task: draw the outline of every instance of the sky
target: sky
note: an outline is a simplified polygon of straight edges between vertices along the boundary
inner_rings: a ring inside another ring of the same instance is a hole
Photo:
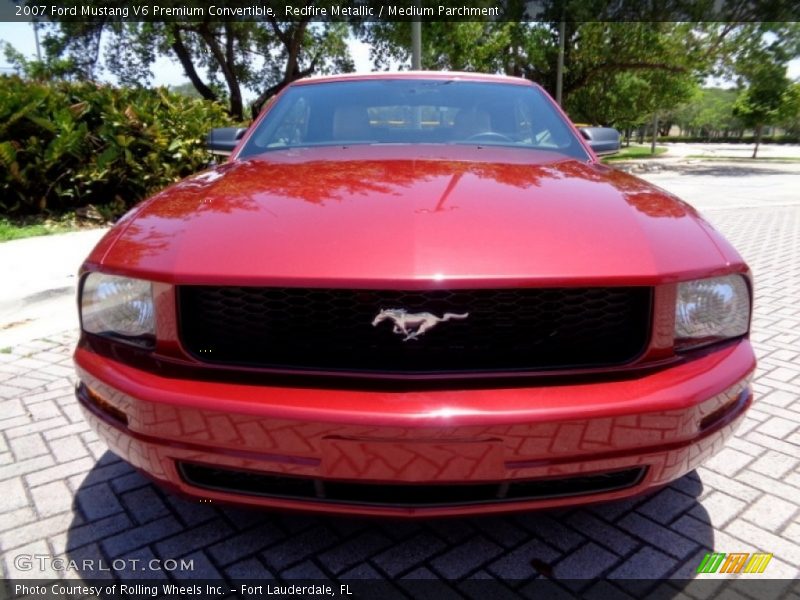
[[[19,23],[0,22],[0,41],[8,42],[29,58],[35,58],[35,40],[31,24]],[[155,85],[173,86],[188,82],[179,63],[175,60],[161,56],[151,68],[155,78],[151,81]],[[371,72],[372,66],[369,57],[369,45],[351,38],[349,42],[350,50],[357,72]],[[790,62],[788,66],[788,75],[791,80],[800,80],[800,58]],[[0,51],[0,73],[11,72],[10,66]],[[725,85],[724,81],[714,80],[706,83],[716,85]],[[101,80],[109,80],[107,73]]]
[[[8,42],[28,58],[36,58],[34,35],[32,25],[24,23],[16,23],[0,22],[0,41]],[[156,86],[161,85],[172,86],[190,82],[184,74],[183,69],[177,60],[161,55],[151,69],[154,75],[152,82]],[[351,38],[349,42],[350,52],[355,64],[357,72],[370,72],[372,68],[369,58],[369,45]],[[0,51],[0,73],[6,73],[11,72],[11,68],[2,51]],[[109,79],[108,74],[99,78],[104,81]]]

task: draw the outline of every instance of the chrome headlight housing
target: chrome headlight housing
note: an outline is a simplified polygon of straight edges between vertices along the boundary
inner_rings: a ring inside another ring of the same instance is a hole
[[[686,350],[745,335],[749,331],[751,308],[750,290],[746,280],[741,274],[729,275],[679,283],[677,289],[677,295],[675,317],[675,351]]]
[[[155,323],[152,288],[152,284],[148,281],[96,272],[92,272],[85,277],[82,284],[80,298],[80,313],[82,329],[86,332],[112,338],[139,346],[150,347],[155,346]]]

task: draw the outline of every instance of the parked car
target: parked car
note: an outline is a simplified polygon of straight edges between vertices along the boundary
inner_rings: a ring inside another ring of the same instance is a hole
[[[289,85],[247,130],[217,130],[208,138],[214,149],[231,153],[227,162],[170,187],[133,209],[100,241],[82,268],[79,293],[82,333],[74,356],[79,378],[77,397],[88,421],[113,451],[160,484],[176,492],[205,501],[308,511],[400,516],[428,516],[515,511],[619,499],[646,492],[684,476],[721,448],[753,401],[750,380],[756,363],[749,339],[752,297],[751,274],[740,256],[694,209],[663,190],[598,162],[589,139],[613,151],[613,132],[594,129],[581,134],[541,87],[523,79],[471,74],[415,72],[304,79]]]

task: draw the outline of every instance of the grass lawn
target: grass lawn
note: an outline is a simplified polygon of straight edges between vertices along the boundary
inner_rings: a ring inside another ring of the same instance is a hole
[[[55,218],[33,217],[29,217],[22,219],[9,219],[5,217],[0,217],[0,242],[29,237],[61,233],[78,230],[84,228],[76,222],[75,215],[71,214]]]
[[[656,146],[656,150],[655,155],[650,153],[652,152],[649,144],[647,145],[633,145],[621,148],[619,153],[602,158],[603,162],[611,162],[623,160],[645,159],[654,158],[667,152],[667,148],[662,146]]]
[[[711,161],[716,160],[748,162],[800,162],[800,157],[758,157],[754,159],[749,156],[745,157],[741,156],[702,155],[689,155],[685,158]]]

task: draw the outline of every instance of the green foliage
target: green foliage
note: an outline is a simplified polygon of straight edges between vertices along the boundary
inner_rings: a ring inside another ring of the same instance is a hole
[[[259,95],[251,108],[254,117],[268,99],[292,81],[309,75],[353,71],[354,67],[346,42],[348,28],[346,22],[328,23],[311,22],[311,16],[282,20],[251,21],[245,20],[217,21],[213,20],[187,21],[172,19],[165,21],[83,21],[65,20],[48,25],[44,46],[47,61],[66,60],[86,78],[93,78],[101,62],[125,86],[147,86],[152,78],[151,68],[160,53],[179,61],[197,93],[205,99],[227,103],[229,113],[239,121],[245,117],[244,92],[248,89]],[[101,58],[101,36],[109,42]],[[332,0],[317,0],[315,4],[333,4]]]
[[[511,74],[514,70],[514,57],[511,52],[519,42],[520,34],[527,38],[527,24],[511,22],[465,22],[427,21],[423,24],[422,69],[488,72],[503,72]],[[374,21],[353,27],[355,34],[370,45],[370,56],[377,70],[387,70],[395,63],[410,62],[411,21]]]
[[[223,106],[193,99],[161,89],[120,89],[88,83],[61,82],[50,84],[27,81],[15,76],[2,76],[0,82],[0,149],[0,214],[17,215],[38,212],[60,212],[89,204],[111,206],[120,211],[151,193],[204,167],[211,158],[203,143],[210,128],[232,124]]]
[[[423,45],[422,68],[476,71],[521,76],[539,83],[555,96],[561,14],[570,15],[564,24],[563,104],[574,121],[610,125],[625,129],[652,122],[653,113],[657,111],[662,129],[668,130],[678,106],[689,101],[701,82],[711,75],[739,78],[744,64],[761,48],[789,60],[800,53],[800,23],[755,23],[746,3],[724,5],[734,12],[721,21],[675,22],[657,14],[662,3],[607,3],[600,0],[544,0],[534,3],[511,0],[502,4],[506,12],[501,20],[485,22],[425,22],[422,28]],[[371,59],[378,69],[409,60],[410,26],[408,22],[369,22],[355,28],[356,35],[371,45]],[[718,111],[700,116],[697,123],[688,124],[690,118],[682,119],[688,129],[728,129],[738,126],[728,105],[723,107],[725,125]],[[512,11],[534,5],[542,9],[536,20],[516,17]],[[601,11],[614,9],[644,11],[636,18]],[[698,18],[709,10],[709,4],[689,4]],[[609,18],[595,18],[602,12]]]
[[[703,32],[698,24],[654,22],[580,22],[565,22],[563,93],[564,105],[572,118],[577,121],[625,127],[651,120],[654,110],[668,110],[688,98],[710,66],[712,60],[700,42]],[[519,22],[515,19],[493,22],[424,22],[422,68],[461,70],[495,73],[526,77],[544,86],[551,94],[555,95],[560,22],[556,21]],[[375,22],[356,29],[357,34],[371,45],[371,57],[376,67],[382,68],[394,62],[407,60],[411,26],[406,22]]]
[[[749,81],[750,85],[740,93],[735,102],[733,108],[734,115],[741,119],[746,127],[754,129],[777,122],[789,93],[789,82],[785,75],[785,67],[766,64],[764,69]]]
[[[747,122],[741,118],[741,111],[749,109],[748,105],[751,98],[751,92],[744,90],[713,88],[706,88],[699,91],[693,98],[670,113],[669,119],[680,127],[682,135],[673,141],[718,141],[755,143],[756,136],[744,136],[745,130],[755,129],[752,122]],[[762,123],[776,126],[784,130],[784,135],[778,138],[773,131],[769,141],[775,143],[794,143],[800,135],[800,83],[794,83],[786,88],[782,93],[773,92],[774,96],[766,98],[770,102],[779,101],[778,109],[762,115],[769,120]],[[780,85],[780,70],[773,83]]]
[[[616,127],[621,130],[637,127],[652,121],[653,112],[672,109],[693,95],[696,91],[697,83],[689,74],[652,71],[624,71],[611,74],[606,80],[592,82],[573,93],[568,100],[567,107],[569,113],[575,121],[595,123]]]
[[[572,87],[565,104],[571,116],[577,120],[628,128],[652,121],[653,113],[671,109],[688,99],[697,88],[699,79],[707,66],[707,61],[702,59],[696,43],[696,31],[687,23],[598,23],[583,23],[577,30],[576,42],[570,52],[565,83]]]
[[[753,158],[756,158],[762,132],[764,126],[778,123],[787,111],[786,105],[794,104],[794,93],[792,84],[786,75],[788,61],[798,50],[800,43],[795,40],[792,45],[784,44],[780,39],[774,40],[762,34],[759,38],[749,44],[741,54],[735,66],[742,90],[734,103],[733,113],[745,126],[754,130],[756,138]],[[795,33],[800,33],[800,29],[793,29]]]
[[[715,73],[735,80],[741,85],[748,81],[754,70],[758,70],[765,62],[785,65],[791,60],[800,56],[800,22],[752,22],[741,24],[727,24],[733,30],[722,45],[722,55]]]
[[[696,92],[689,101],[681,105],[669,113],[668,119],[679,126],[681,132],[691,137],[703,140],[710,140],[742,135],[743,123],[733,115],[733,108],[738,92],[734,89],[712,88],[704,88]]]
[[[779,116],[779,124],[788,134],[796,137],[800,136],[800,83],[796,82],[791,85],[786,91],[782,107]]]
[[[77,65],[73,59],[47,56],[41,61],[28,59],[7,42],[0,41],[0,47],[3,51],[7,62],[12,65],[16,72],[23,74],[25,78],[41,81],[52,79],[75,79],[79,77]]]
[[[616,154],[605,157],[602,160],[607,163],[612,162],[628,160],[648,159],[653,158],[666,153],[668,149],[662,146],[657,146],[653,155],[650,145],[644,146],[630,146],[622,149]]]

